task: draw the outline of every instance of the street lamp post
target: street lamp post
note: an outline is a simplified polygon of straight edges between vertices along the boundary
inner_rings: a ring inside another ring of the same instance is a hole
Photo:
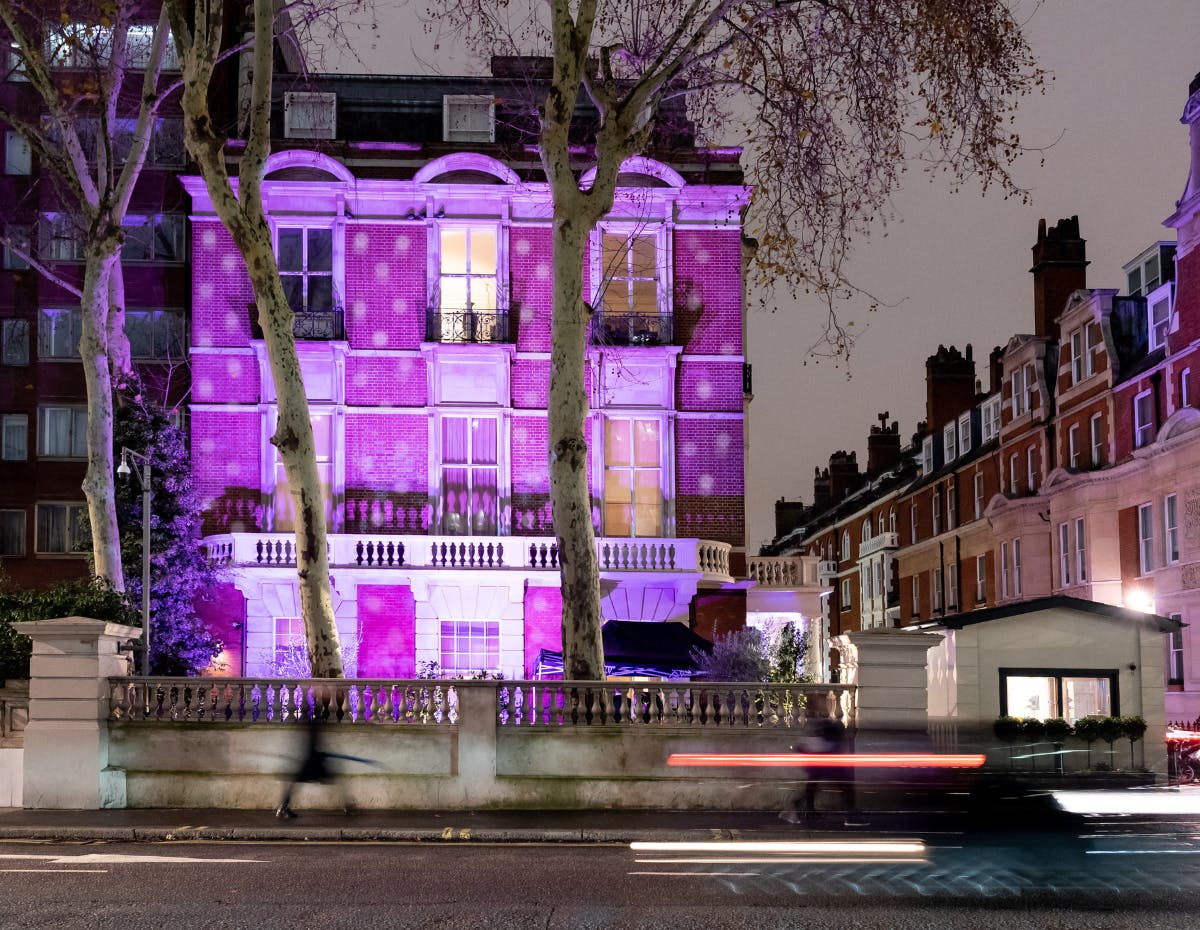
[[[151,471],[148,456],[123,447],[121,451],[121,461],[116,473],[123,478],[128,477],[133,470],[130,465],[130,460],[139,461],[142,467],[138,477],[142,489],[143,507],[142,548],[142,604],[143,638],[142,672],[144,676],[150,676],[150,533]]]

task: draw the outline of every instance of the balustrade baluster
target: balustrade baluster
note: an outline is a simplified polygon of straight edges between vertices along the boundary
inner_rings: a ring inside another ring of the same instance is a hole
[[[260,565],[264,559],[264,542],[260,539],[256,541],[256,560]]]

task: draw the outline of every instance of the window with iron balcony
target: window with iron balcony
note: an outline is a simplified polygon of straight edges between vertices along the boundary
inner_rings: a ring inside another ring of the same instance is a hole
[[[345,340],[344,313],[336,297],[334,262],[334,230],[330,222],[318,222],[309,225],[279,226],[274,231],[277,263],[284,292],[294,316],[294,334],[297,339],[316,340]],[[250,304],[252,332],[256,339],[261,337],[256,305]]]
[[[431,296],[426,327],[427,341],[447,343],[507,343],[513,341],[507,304],[507,295],[500,270],[506,265],[502,258],[505,250],[499,225],[493,222],[461,225],[439,224],[433,239],[437,267],[436,290]]]
[[[673,316],[670,311],[667,283],[669,279],[666,230],[662,228],[640,228],[604,227],[597,234],[592,251],[592,279],[595,283],[595,315],[592,328],[593,344],[624,346],[656,346],[674,344]]]

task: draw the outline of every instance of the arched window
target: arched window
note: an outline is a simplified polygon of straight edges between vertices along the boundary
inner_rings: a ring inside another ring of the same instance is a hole
[[[885,531],[885,520],[884,516],[881,512],[878,518],[878,534],[882,535]]]
[[[871,522],[869,518],[863,520],[860,542],[863,543],[867,542],[871,537]]]
[[[897,532],[897,517],[895,508],[891,507],[889,514],[889,530],[892,534]]]
[[[850,535],[847,529],[843,533],[842,540],[841,557],[844,561],[850,558]]]

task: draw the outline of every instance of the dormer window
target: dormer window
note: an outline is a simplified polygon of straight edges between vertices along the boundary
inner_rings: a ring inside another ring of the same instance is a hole
[[[284,105],[284,138],[336,139],[336,93],[291,92],[285,94]]]
[[[984,444],[999,436],[1000,424],[1001,399],[998,394],[984,402],[981,413],[981,439]]]
[[[490,95],[443,95],[443,139],[447,142],[465,142],[488,143],[495,141],[494,100]]]
[[[1172,287],[1168,284],[1150,296],[1147,303],[1149,350],[1153,351],[1166,345],[1168,335],[1172,327]]]
[[[933,470],[933,437],[927,436],[923,439],[922,448],[922,456],[921,460],[922,474],[927,475],[931,474]]]
[[[948,463],[954,460],[958,455],[956,425],[953,421],[945,426],[943,430],[944,462]]]
[[[971,427],[971,414],[968,412],[961,415],[958,420],[958,437],[959,453],[964,455],[970,451],[972,446]]]

